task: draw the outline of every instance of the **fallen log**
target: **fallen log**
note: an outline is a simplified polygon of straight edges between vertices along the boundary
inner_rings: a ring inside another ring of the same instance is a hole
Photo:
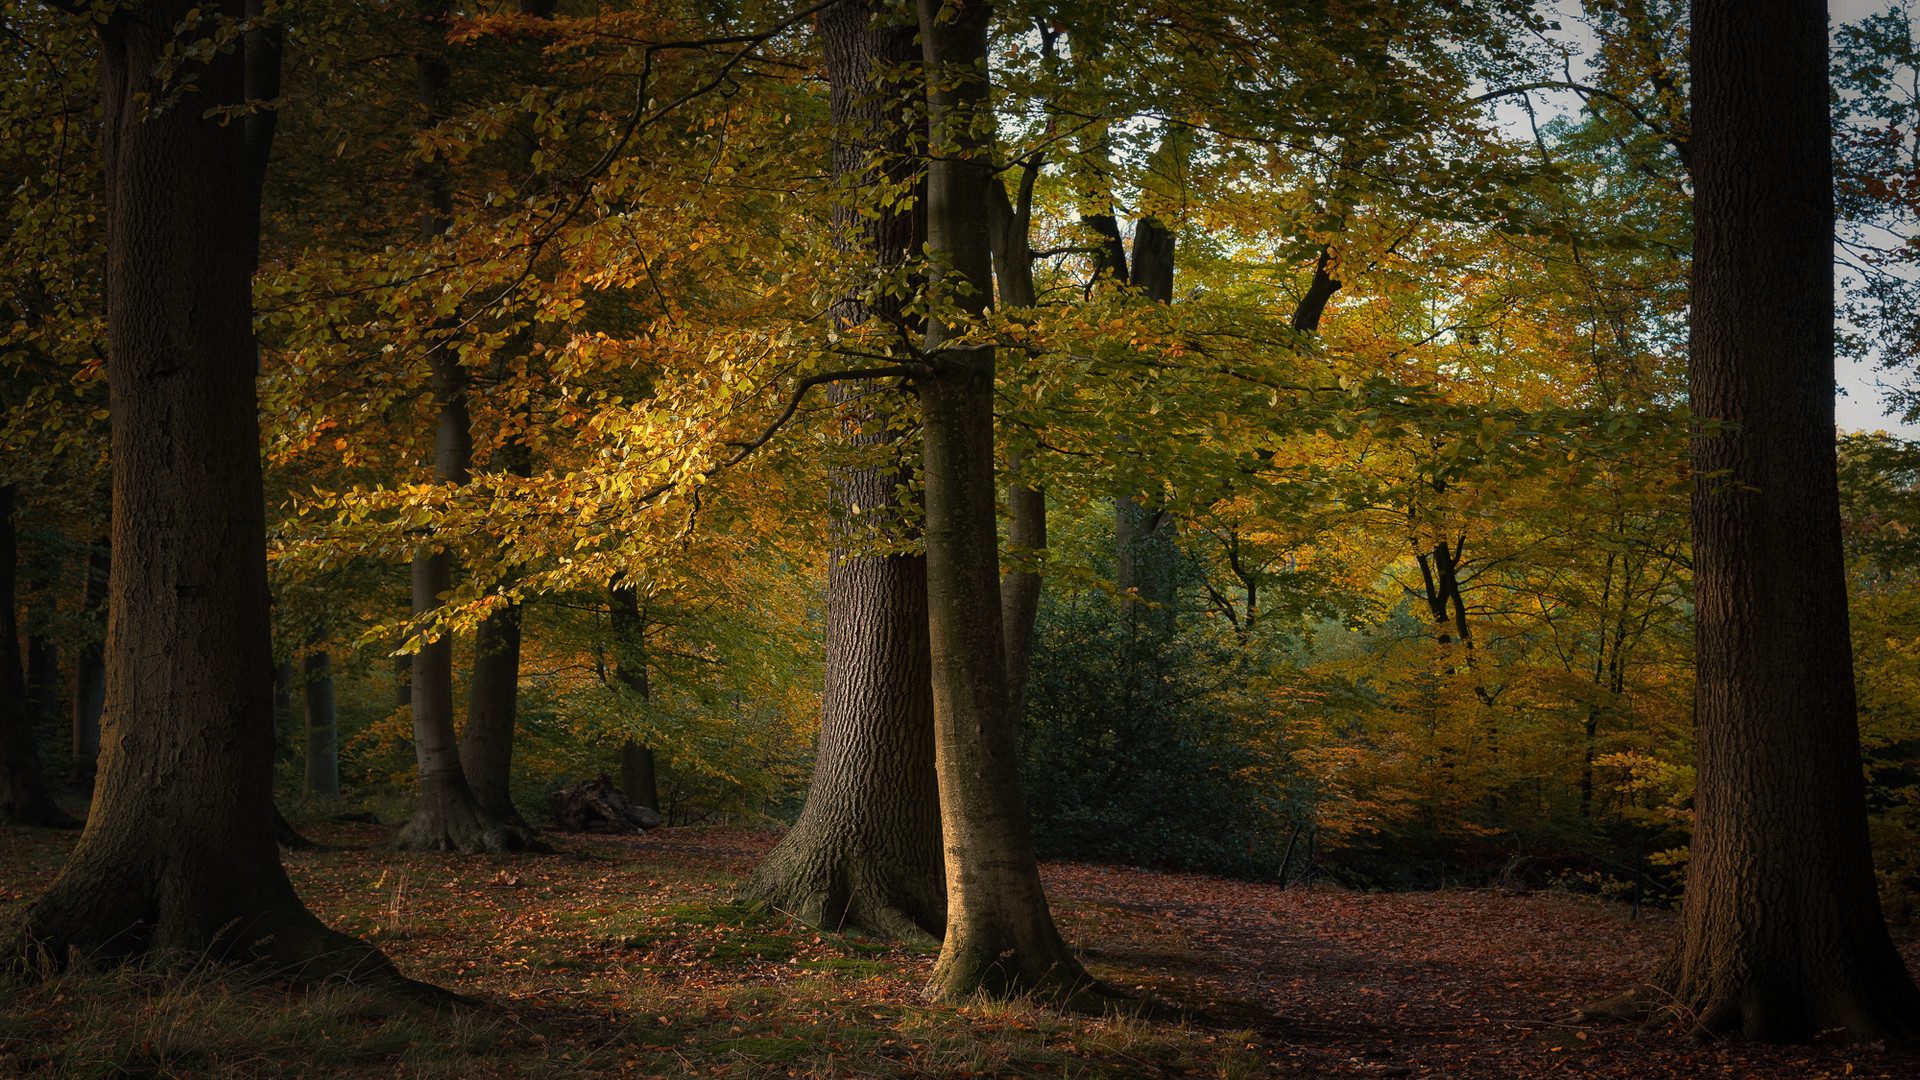
[[[605,773],[591,781],[549,792],[547,798],[557,830],[576,832],[599,831],[627,831],[640,832],[661,826],[663,820],[657,811],[631,804]]]

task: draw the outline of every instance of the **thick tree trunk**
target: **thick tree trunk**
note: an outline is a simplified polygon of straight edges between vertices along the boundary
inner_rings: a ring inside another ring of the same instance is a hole
[[[1018,776],[1016,734],[1009,707],[999,602],[994,442],[994,354],[991,345],[952,346],[946,326],[929,319],[926,336],[931,372],[918,380],[922,407],[929,626],[933,668],[936,755],[948,889],[948,929],[928,987],[932,995],[953,1000],[981,990],[997,995],[1025,993],[1060,1002],[1090,1002],[1099,986],[1073,957],[1054,926],[1040,882]],[[991,290],[989,220],[991,127],[978,121],[987,112],[987,5],[963,7],[942,22],[940,0],[919,0],[918,9],[933,131],[928,190],[928,248],[942,262],[945,293],[958,281],[973,285],[972,295],[953,297],[971,315],[982,311]]]
[[[25,682],[20,665],[21,655],[16,613],[17,547],[14,521],[15,485],[0,485],[0,822],[76,828],[80,824],[56,807],[41,766]]]
[[[1752,1039],[1793,1040],[1838,1034],[1855,1041],[1920,1037],[1920,995],[1892,946],[1876,900],[1859,754],[1835,468],[1832,345],[1832,205],[1828,118],[1826,5],[1808,0],[1696,0],[1693,9],[1692,148],[1695,194],[1691,383],[1693,413],[1737,425],[1696,441],[1693,516],[1696,614],[1698,747],[1694,834],[1679,944],[1640,1002],[1648,1007],[1678,1006],[1704,1032],[1739,1031]]]
[[[76,661],[70,743],[70,750],[76,777],[91,782],[100,746],[100,727],[106,688],[102,640],[91,636],[99,628],[107,597],[111,541],[103,539],[89,546],[82,609],[87,636],[80,647]]]
[[[149,953],[251,961],[297,983],[338,976],[409,986],[378,951],[324,926],[304,908],[281,867],[273,830],[270,629],[251,312],[244,129],[206,111],[241,107],[244,50],[208,51],[206,62],[186,61],[179,75],[195,78],[187,102],[166,107],[183,84],[159,85],[153,74],[176,43],[173,27],[210,25],[189,15],[190,0],[148,0],[113,11],[99,27],[106,169],[108,334],[114,544],[105,653],[107,705],[93,809],[81,838],[52,885],[10,926],[3,952],[30,964],[85,956],[96,962]],[[238,19],[241,9],[201,6],[202,19]]]
[[[934,768],[924,555],[862,553],[861,548],[899,537],[902,468],[897,462],[834,470],[831,522],[838,535],[828,574],[828,634],[821,727],[812,785],[798,821],[753,872],[742,898],[765,901],[825,929],[855,928],[895,938],[932,940],[944,933],[946,900],[940,849],[940,814]],[[922,181],[913,157],[915,126],[898,106],[901,83],[917,74],[920,58],[913,26],[871,26],[876,8],[856,0],[845,0],[821,12],[817,26],[827,64],[834,128],[844,136],[834,147],[835,178],[850,195],[834,212],[848,262],[885,272],[915,255],[924,237],[924,209],[918,199],[906,213],[884,208],[874,215],[859,194],[878,185],[916,188]],[[849,412],[854,446],[885,446],[891,439],[869,404],[874,395],[842,390],[836,398]],[[898,301],[878,297],[870,306],[855,295],[837,303],[833,316],[843,330],[867,326],[874,315],[898,315]]]
[[[303,659],[303,697],[305,728],[305,792],[310,797],[330,799],[339,797],[338,727],[329,651],[315,648],[309,651]]]

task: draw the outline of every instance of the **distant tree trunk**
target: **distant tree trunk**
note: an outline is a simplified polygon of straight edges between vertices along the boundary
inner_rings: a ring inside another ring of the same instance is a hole
[[[1176,520],[1164,510],[1154,492],[1124,491],[1114,499],[1116,572],[1115,587],[1122,594],[1121,609],[1135,620],[1135,624],[1164,640],[1172,637],[1176,624],[1178,544]],[[1143,215],[1135,223],[1130,284],[1151,302],[1164,305],[1173,301],[1175,237],[1155,216]],[[1162,138],[1162,152],[1169,152],[1174,136],[1170,133]]]
[[[520,829],[530,829],[511,797],[512,755],[517,725],[523,619],[521,606],[515,601],[492,612],[476,629],[466,722],[459,737],[462,767],[483,810]],[[518,438],[508,438],[498,451],[507,472],[523,478],[531,475],[531,453]]]
[[[293,720],[293,695],[295,676],[295,663],[291,657],[283,657],[276,663],[274,676],[272,716],[276,747],[285,732],[291,728]]]
[[[270,789],[276,772],[281,740],[293,725],[293,711],[292,700],[295,666],[291,658],[280,660],[275,668],[271,716],[272,752],[269,757],[269,781]],[[317,846],[297,830],[279,808],[276,801],[273,813],[276,839],[283,850],[306,850]]]
[[[990,190],[996,304],[1003,310],[1033,307],[1036,302],[1030,242],[1034,185],[1043,162],[1037,156],[1026,161],[1015,197],[1009,199],[1002,184],[996,181]],[[1043,584],[1042,574],[1036,570],[1013,570],[1003,575],[1000,589],[1010,714],[1017,726],[1025,714],[1026,689],[1031,668],[1034,631]],[[1006,497],[1009,514],[1007,545],[1027,558],[1039,558],[1047,548],[1046,491],[1017,480],[1009,484]],[[1008,472],[1017,476],[1025,463],[1018,451],[1009,451]]]
[[[615,580],[609,587],[609,626],[613,658],[612,677],[644,703],[651,699],[645,639],[646,621],[636,589]],[[623,742],[620,752],[623,793],[632,804],[658,811],[660,802],[657,784],[656,755],[652,748],[630,737]]]
[[[1877,901],[1866,825],[1835,468],[1832,344],[1832,187],[1829,139],[1827,6],[1810,0],[1694,0],[1693,16],[1692,152],[1695,226],[1690,348],[1692,412],[1736,425],[1695,441],[1693,521],[1697,660],[1695,824],[1679,943],[1638,1003],[1643,1008],[1679,1007],[1706,1032],[1737,1031],[1752,1039],[1912,1040],[1920,1034],[1920,995],[1889,938]]]
[[[310,649],[303,660],[303,697],[306,743],[305,766],[305,792],[310,797],[330,799],[340,796],[337,716],[329,653],[325,648],[311,648],[318,642],[310,640]]]
[[[101,614],[107,598],[111,540],[105,538],[89,546],[82,606],[83,620],[87,635],[83,640],[76,660],[70,747],[75,775],[88,783],[92,778],[100,746],[100,727],[105,695],[105,676],[102,640],[94,635],[101,629]]]
[[[16,612],[17,548],[14,518],[15,484],[0,485],[0,822],[68,827],[80,824],[56,807],[41,766],[23,674]]]
[[[924,555],[861,552],[901,530],[899,493],[906,478],[897,462],[833,470],[831,522],[837,536],[828,574],[825,680],[816,765],[806,803],[796,824],[755,869],[742,898],[767,902],[813,925],[829,929],[853,928],[900,939],[935,940],[944,931],[946,904],[940,848],[940,813],[935,780]],[[834,130],[851,136],[835,144],[833,162],[837,182],[852,193],[880,184],[917,187],[923,182],[913,157],[916,129],[896,103],[920,61],[912,25],[869,26],[878,8],[855,0],[843,0],[820,14],[817,27],[826,59]],[[915,256],[924,237],[924,208],[920,199],[905,213],[885,208],[868,217],[851,197],[834,209],[848,261],[884,272]],[[878,392],[839,391],[835,398],[854,417],[847,422],[854,446],[884,446],[892,440],[869,404]],[[898,316],[899,303],[880,297],[871,307],[856,296],[841,298],[832,315],[843,330],[866,326],[875,314]]]
[[[511,799],[511,761],[516,722],[521,643],[521,608],[513,603],[492,613],[476,630],[467,717],[460,736],[460,756],[463,769],[482,808],[499,819],[522,829],[529,827]]]
[[[655,753],[652,748],[641,745],[629,739],[621,747],[621,791],[633,805],[659,811],[659,805]]]
[[[463,770],[454,716],[451,633],[427,631],[432,634],[414,653],[411,676],[411,706],[418,775],[417,812],[387,840],[394,849],[500,853],[526,848],[532,839],[529,831],[486,810],[476,797]],[[468,376],[453,342],[445,336],[452,328],[442,319],[429,347],[428,361],[436,415],[433,474],[441,483],[458,487],[468,482],[473,445],[468,404]],[[451,590],[451,552],[430,540],[417,547],[412,564],[412,610],[418,623],[428,622]],[[432,127],[445,119],[450,82],[450,72],[442,39],[414,56],[422,126]],[[452,189],[446,163],[437,156],[421,161],[416,169],[428,202],[421,224],[423,242],[432,243],[451,225]],[[437,36],[448,9],[444,0],[420,0],[418,11]]]
[[[26,715],[38,738],[60,731],[60,654],[52,622],[59,603],[51,585],[58,577],[56,560],[44,551],[27,561],[29,596],[25,605],[25,624],[21,629],[26,639],[25,675]]]
[[[519,603],[511,603],[491,613],[476,630],[467,717],[459,738],[463,770],[483,809],[515,827],[530,828],[511,798],[512,754],[516,730],[523,619]],[[532,451],[520,437],[505,437],[496,451],[497,468],[524,479],[532,474]],[[495,353],[494,374],[497,382],[508,382],[507,356],[525,356],[533,338],[530,328],[523,328],[511,337],[512,348]],[[520,13],[550,19],[554,10],[553,0],[519,0]],[[521,167],[530,175],[538,170],[532,157],[539,143],[531,136],[521,139]]]
[[[84,832],[55,881],[9,927],[2,952],[27,965],[82,955],[97,963],[149,952],[257,962],[278,978],[305,984],[332,977],[410,986],[376,949],[326,928],[306,910],[282,870],[273,832],[270,629],[250,285],[248,150],[242,123],[225,124],[208,110],[241,109],[248,49],[213,50],[181,64],[195,91],[185,104],[165,108],[182,84],[160,85],[153,72],[177,45],[176,26],[239,18],[242,9],[177,0],[146,0],[111,12],[99,25],[108,250],[106,256],[114,543],[105,656],[108,705],[93,807]]]
[[[922,408],[929,625],[933,668],[936,754],[948,885],[948,929],[927,989],[936,996],[953,1000],[981,990],[998,995],[1028,993],[1054,1001],[1089,1002],[1099,987],[1067,949],[1051,918],[1040,882],[1018,777],[1016,731],[1010,715],[999,604],[994,439],[994,353],[991,345],[950,346],[948,326],[929,319],[926,340],[930,372],[918,379]],[[981,313],[991,290],[989,216],[993,130],[979,119],[988,113],[987,5],[961,7],[942,22],[940,0],[919,0],[918,9],[933,134],[928,187],[928,249],[942,261],[945,290],[969,314]],[[971,295],[952,295],[955,279],[973,285]]]

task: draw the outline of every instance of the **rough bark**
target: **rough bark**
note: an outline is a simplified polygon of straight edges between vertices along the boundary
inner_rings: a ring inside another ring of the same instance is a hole
[[[244,127],[204,116],[207,110],[241,105],[244,50],[216,51],[183,63],[177,75],[194,77],[190,107],[152,108],[180,90],[155,78],[178,26],[206,26],[190,19],[191,0],[147,0],[115,10],[98,25],[104,136],[113,548],[105,650],[107,705],[93,808],[82,836],[52,885],[12,922],[0,952],[33,966],[161,953],[254,962],[298,984],[337,976],[411,987],[376,949],[325,927],[304,908],[282,869],[273,833],[270,628],[250,294]],[[241,9],[199,4],[204,18],[239,18]]]
[[[812,925],[832,930],[857,929],[894,938],[932,941],[945,932],[946,896],[940,847],[940,806],[934,771],[933,719],[924,555],[865,555],[850,549],[886,525],[865,528],[843,526],[842,544],[829,563],[827,603],[829,616],[820,735],[812,783],[798,822],[755,869],[741,898],[768,902]],[[833,499],[840,514],[858,504],[864,518],[897,512],[901,474],[894,468],[843,469],[834,477]]]
[[[305,741],[304,787],[308,797],[330,799],[339,797],[338,734],[336,706],[328,651],[322,648],[311,648],[302,661]]]
[[[17,544],[14,521],[15,485],[0,485],[0,822],[75,828],[80,824],[56,806],[42,770],[22,668],[19,634],[16,619]]]
[[[1693,7],[1692,150],[1695,194],[1691,367],[1692,411],[1733,424],[1695,442],[1693,521],[1697,658],[1695,826],[1679,943],[1637,1005],[1673,1009],[1703,1032],[1738,1031],[1754,1039],[1911,1039],[1920,1034],[1920,995],[1892,945],[1878,906],[1869,849],[1852,676],[1834,450],[1832,335],[1832,190],[1828,139],[1827,6],[1809,0],[1696,0]]]
[[[948,890],[948,928],[927,990],[936,997],[955,999],[981,991],[996,995],[1026,993],[1055,1002],[1090,1003],[1100,988],[1068,950],[1051,918],[1039,878],[1018,778],[1016,737],[1008,700],[998,584],[994,441],[994,351],[990,345],[956,346],[939,320],[928,320],[926,341],[930,372],[918,380],[922,409],[929,626],[933,669],[936,756]],[[954,299],[969,314],[981,313],[991,289],[989,219],[991,126],[977,121],[987,110],[987,5],[966,6],[942,21],[940,0],[919,0],[918,10],[933,132],[928,188],[928,248],[944,266],[938,285],[972,284],[972,294]]]
[[[837,468],[831,476],[831,518],[837,541],[828,570],[828,634],[820,732],[812,784],[798,821],[754,871],[742,899],[767,902],[818,927],[929,941],[944,933],[946,900],[940,851],[940,814],[933,762],[933,723],[923,555],[862,552],[877,542],[899,539],[903,466],[894,461]],[[850,263],[885,273],[913,257],[924,237],[924,211],[919,199],[907,213],[884,207],[871,215],[863,191],[879,185],[910,188],[923,182],[913,152],[914,126],[897,105],[900,82],[919,69],[913,26],[871,27],[875,6],[844,0],[822,12],[817,23],[830,83],[835,179],[850,195],[834,210],[840,241]],[[883,446],[892,441],[871,403],[876,395],[840,390],[835,397],[849,413],[850,442],[857,447]],[[844,330],[899,317],[897,300],[843,297],[832,315]]]

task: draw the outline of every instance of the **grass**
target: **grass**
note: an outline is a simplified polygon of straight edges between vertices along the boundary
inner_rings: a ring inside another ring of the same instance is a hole
[[[729,902],[764,836],[678,829],[680,840],[653,839],[622,847],[562,839],[554,855],[494,859],[376,852],[377,826],[325,825],[308,828],[329,850],[287,856],[288,871],[317,915],[383,948],[408,974],[486,1001],[479,1013],[437,1015],[348,987],[296,994],[241,972],[203,967],[73,969],[51,979],[0,983],[0,1076],[101,1078],[270,1077],[857,1077],[861,1078],[1263,1076],[1252,1033],[1208,1030],[1192,1024],[1059,1014],[1020,1001],[931,1004],[919,993],[934,955],[930,950],[806,928],[775,909]],[[0,829],[0,915],[51,879],[73,838],[32,830]],[[1061,918],[1086,945],[1150,932],[1117,912],[1067,910]],[[1118,967],[1101,972],[1130,987],[1149,981]],[[1154,992],[1178,991],[1161,975]]]

